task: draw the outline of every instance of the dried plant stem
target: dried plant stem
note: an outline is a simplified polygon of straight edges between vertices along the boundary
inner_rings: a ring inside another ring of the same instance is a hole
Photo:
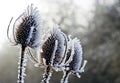
[[[21,55],[19,59],[19,64],[18,77],[18,83],[24,83],[25,70],[26,63],[25,50],[25,48],[27,47],[22,45],[21,50]]]
[[[61,78],[61,83],[68,83],[68,79],[70,74],[70,71],[65,71],[63,72],[64,74],[62,80]]]
[[[41,83],[49,83],[50,78],[52,74],[52,70],[51,66],[47,66],[45,70],[45,73],[43,75],[43,79]]]

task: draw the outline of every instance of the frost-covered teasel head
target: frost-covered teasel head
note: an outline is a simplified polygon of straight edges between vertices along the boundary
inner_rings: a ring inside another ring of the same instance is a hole
[[[36,7],[34,8],[33,9],[33,5],[29,5],[31,6],[28,6],[24,13],[19,16],[16,20],[14,24],[14,28],[16,29],[15,34],[15,39],[17,44],[21,44],[25,46],[30,46],[28,47],[34,48],[38,47],[40,45],[40,41],[41,27],[41,20],[40,15]]]
[[[42,47],[41,57],[45,59],[46,60],[46,64],[49,65],[56,65],[57,64],[58,65],[62,60],[64,56],[64,54],[66,47],[66,35],[57,27],[59,26],[54,26],[51,32],[50,31],[50,35],[43,44]]]
[[[76,38],[72,40],[74,44],[74,53],[72,61],[69,63],[69,70],[71,70],[73,74],[74,73],[77,77],[81,78],[80,77],[79,73],[80,73],[84,72],[84,68],[86,64],[87,61],[85,59],[82,67],[82,63],[83,59],[82,52],[82,47],[79,40]]]
[[[81,66],[82,60],[82,48],[80,43],[78,39],[76,38],[71,41],[73,41],[74,49],[74,54],[72,60],[69,64],[70,71],[71,70],[75,72],[78,72]]]
[[[82,48],[80,42],[76,37],[75,39],[68,41],[72,43],[68,44],[70,45],[70,47],[67,52],[67,53],[66,57],[67,55],[66,61],[67,65],[65,65],[65,68],[63,77],[61,81],[61,83],[68,83],[68,79],[71,72],[72,73],[78,77],[79,79],[80,77],[80,73],[84,72],[84,68],[87,62],[88,61],[84,61],[83,65],[82,67],[82,62],[83,58],[82,57]]]
[[[28,59],[24,57],[26,57],[25,52],[26,47],[35,48],[39,47],[40,45],[40,41],[41,37],[40,39],[41,29],[41,21],[40,21],[41,19],[38,11],[37,8],[33,8],[33,5],[29,5],[31,6],[28,6],[26,10],[16,19],[13,25],[13,37],[15,41],[16,46],[18,44],[22,45],[21,46],[21,55],[19,60],[18,75],[18,83],[24,83],[24,78],[26,59]],[[8,36],[10,24],[13,18],[10,21],[9,26],[8,24],[7,35],[8,38],[11,42],[9,35]]]
[[[67,43],[66,39],[66,35],[62,32],[61,31],[58,27],[59,26],[54,26],[53,28],[49,33],[50,35],[46,38],[41,47],[42,51],[41,50],[40,57],[41,57],[40,60],[42,61],[40,61],[44,66],[45,64],[45,73],[43,77],[45,78],[42,80],[42,82],[47,83],[49,83],[50,78],[53,66],[54,68],[58,67],[55,65],[59,65],[59,63],[61,63],[63,58],[65,54],[66,44]],[[47,33],[46,35],[48,35]]]

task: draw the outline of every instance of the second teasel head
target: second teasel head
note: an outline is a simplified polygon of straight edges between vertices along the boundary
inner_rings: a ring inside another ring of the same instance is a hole
[[[13,27],[14,27],[15,31],[14,33],[15,35],[15,39],[17,44],[21,44],[25,46],[30,46],[28,47],[34,48],[38,47],[40,44],[41,25],[41,20],[40,15],[37,9],[38,8],[33,8],[33,5],[28,6],[24,13],[20,15],[16,20]]]
[[[53,29],[48,33],[50,34],[49,37],[47,37],[43,44],[41,48],[42,50],[41,55],[40,53],[41,57],[42,58],[46,60],[46,65],[51,65],[55,66],[59,64],[60,64],[60,63],[62,60],[64,56],[65,51],[67,42],[66,37],[66,35],[57,27],[59,26],[54,26]]]

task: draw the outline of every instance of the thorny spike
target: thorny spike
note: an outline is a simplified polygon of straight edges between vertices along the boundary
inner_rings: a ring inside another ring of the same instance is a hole
[[[40,65],[40,61],[42,63],[45,68],[45,73],[43,76],[44,80],[43,78],[42,83],[49,83],[50,78],[52,74],[52,69],[64,70],[63,71],[64,75],[61,81],[61,83],[68,83],[68,79],[70,74],[72,73],[78,77],[79,79],[80,77],[80,73],[84,72],[84,69],[86,65],[87,61],[85,59],[83,64],[81,67],[82,59],[82,48],[80,43],[78,39],[76,38],[72,40],[69,35],[68,37],[59,29],[57,25],[56,24],[53,28],[52,32],[48,33],[49,35],[49,37],[45,38],[44,43],[42,43],[43,47],[39,49],[43,50],[43,51],[39,53],[43,54],[41,55],[41,59],[38,57],[41,60],[39,61],[36,57],[35,58],[31,52],[31,51],[28,47],[28,53],[29,53],[28,57],[30,58],[33,63],[38,64]],[[31,48],[35,48],[37,49],[40,45],[40,35],[41,29],[39,13],[38,14],[37,8],[33,8],[33,7],[32,3],[31,6],[28,6],[24,13],[21,14],[15,21],[13,25],[13,34],[14,42],[17,44],[21,44],[21,55],[19,67],[18,78],[18,83],[24,83],[24,78],[25,68],[24,68],[26,63],[25,58],[25,50],[27,46]],[[12,17],[9,23],[7,30],[7,36],[11,43],[13,43],[10,38],[9,35],[9,28],[12,21],[13,17]],[[16,25],[16,21],[17,23],[19,19],[23,21],[22,22],[21,21],[17,27]],[[15,31],[16,28],[16,33]]]
[[[53,27],[53,31],[56,39],[57,39],[59,43],[58,42],[58,47],[56,53],[54,61],[54,66],[59,66],[63,60],[65,52],[66,52],[66,41],[64,33],[59,29],[57,25]]]
[[[41,21],[40,16],[38,10],[37,11],[35,7],[34,9],[32,5],[31,5],[29,6],[28,6],[24,13],[21,14],[15,21],[13,27],[14,27],[13,31],[14,33],[15,32],[16,35],[15,38],[17,43],[20,44],[24,44],[29,47],[34,48],[40,47],[39,46],[41,41],[40,40],[41,36],[40,38],[41,34]],[[16,33],[15,30],[15,29],[16,27]],[[37,12],[37,16],[36,14]]]

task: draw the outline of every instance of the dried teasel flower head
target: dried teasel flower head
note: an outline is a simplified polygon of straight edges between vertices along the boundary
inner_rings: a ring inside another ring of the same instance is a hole
[[[74,40],[70,39],[70,44],[69,42],[70,48],[69,46],[67,54],[66,56],[67,56],[65,65],[66,64],[67,64],[66,68],[65,68],[63,77],[61,81],[61,83],[68,83],[68,79],[71,72],[72,73],[78,77],[79,79],[80,77],[80,73],[84,72],[84,68],[87,62],[86,59],[84,62],[82,67],[82,63],[83,58],[82,53],[82,47],[79,40],[76,38],[72,39]]]
[[[45,67],[45,73],[43,77],[44,77],[43,81],[41,82],[45,83],[49,83],[50,78],[53,66],[55,68],[62,62],[64,55],[65,57],[66,45],[67,41],[66,40],[66,35],[59,29],[57,25],[55,25],[49,33],[50,34],[46,39],[42,45],[41,48],[42,50],[40,56],[41,58],[40,59],[42,64],[45,65],[46,69]]]
[[[33,9],[33,5],[29,5],[31,6],[28,6],[26,10],[24,10],[26,11],[22,13],[16,20],[13,27],[14,27],[15,30],[16,28],[15,34],[14,32],[15,36],[15,40],[17,44],[21,44],[25,46],[30,46],[28,47],[34,48],[38,47],[40,44],[41,25],[41,18],[39,13],[36,7],[34,8]]]
[[[73,41],[74,49],[74,53],[73,58],[69,65],[70,69],[71,70],[76,73],[80,70],[81,65],[82,61],[82,48],[80,43],[78,39],[76,38],[71,41]]]
[[[41,36],[40,38],[41,34],[40,36],[41,32],[41,21],[40,21],[41,19],[38,11],[37,8],[33,8],[33,5],[29,5],[31,6],[28,6],[26,10],[16,19],[13,25],[13,35],[16,45],[19,44],[21,45],[21,55],[19,59],[18,76],[18,83],[24,83],[25,70],[26,60],[27,59],[25,55],[25,51],[26,47],[34,48],[38,48],[40,46],[40,42]],[[10,24],[13,18],[10,21],[9,25],[8,26],[7,32],[7,36],[11,43],[11,40],[8,34],[9,32],[9,30]]]
[[[62,60],[63,56],[64,58],[64,54],[66,47],[66,42],[67,44],[66,39],[66,35],[59,29],[57,25],[56,24],[50,32],[50,36],[47,38],[43,44],[41,50],[42,48],[41,57],[45,59],[46,63],[45,64],[54,66],[59,64]]]

